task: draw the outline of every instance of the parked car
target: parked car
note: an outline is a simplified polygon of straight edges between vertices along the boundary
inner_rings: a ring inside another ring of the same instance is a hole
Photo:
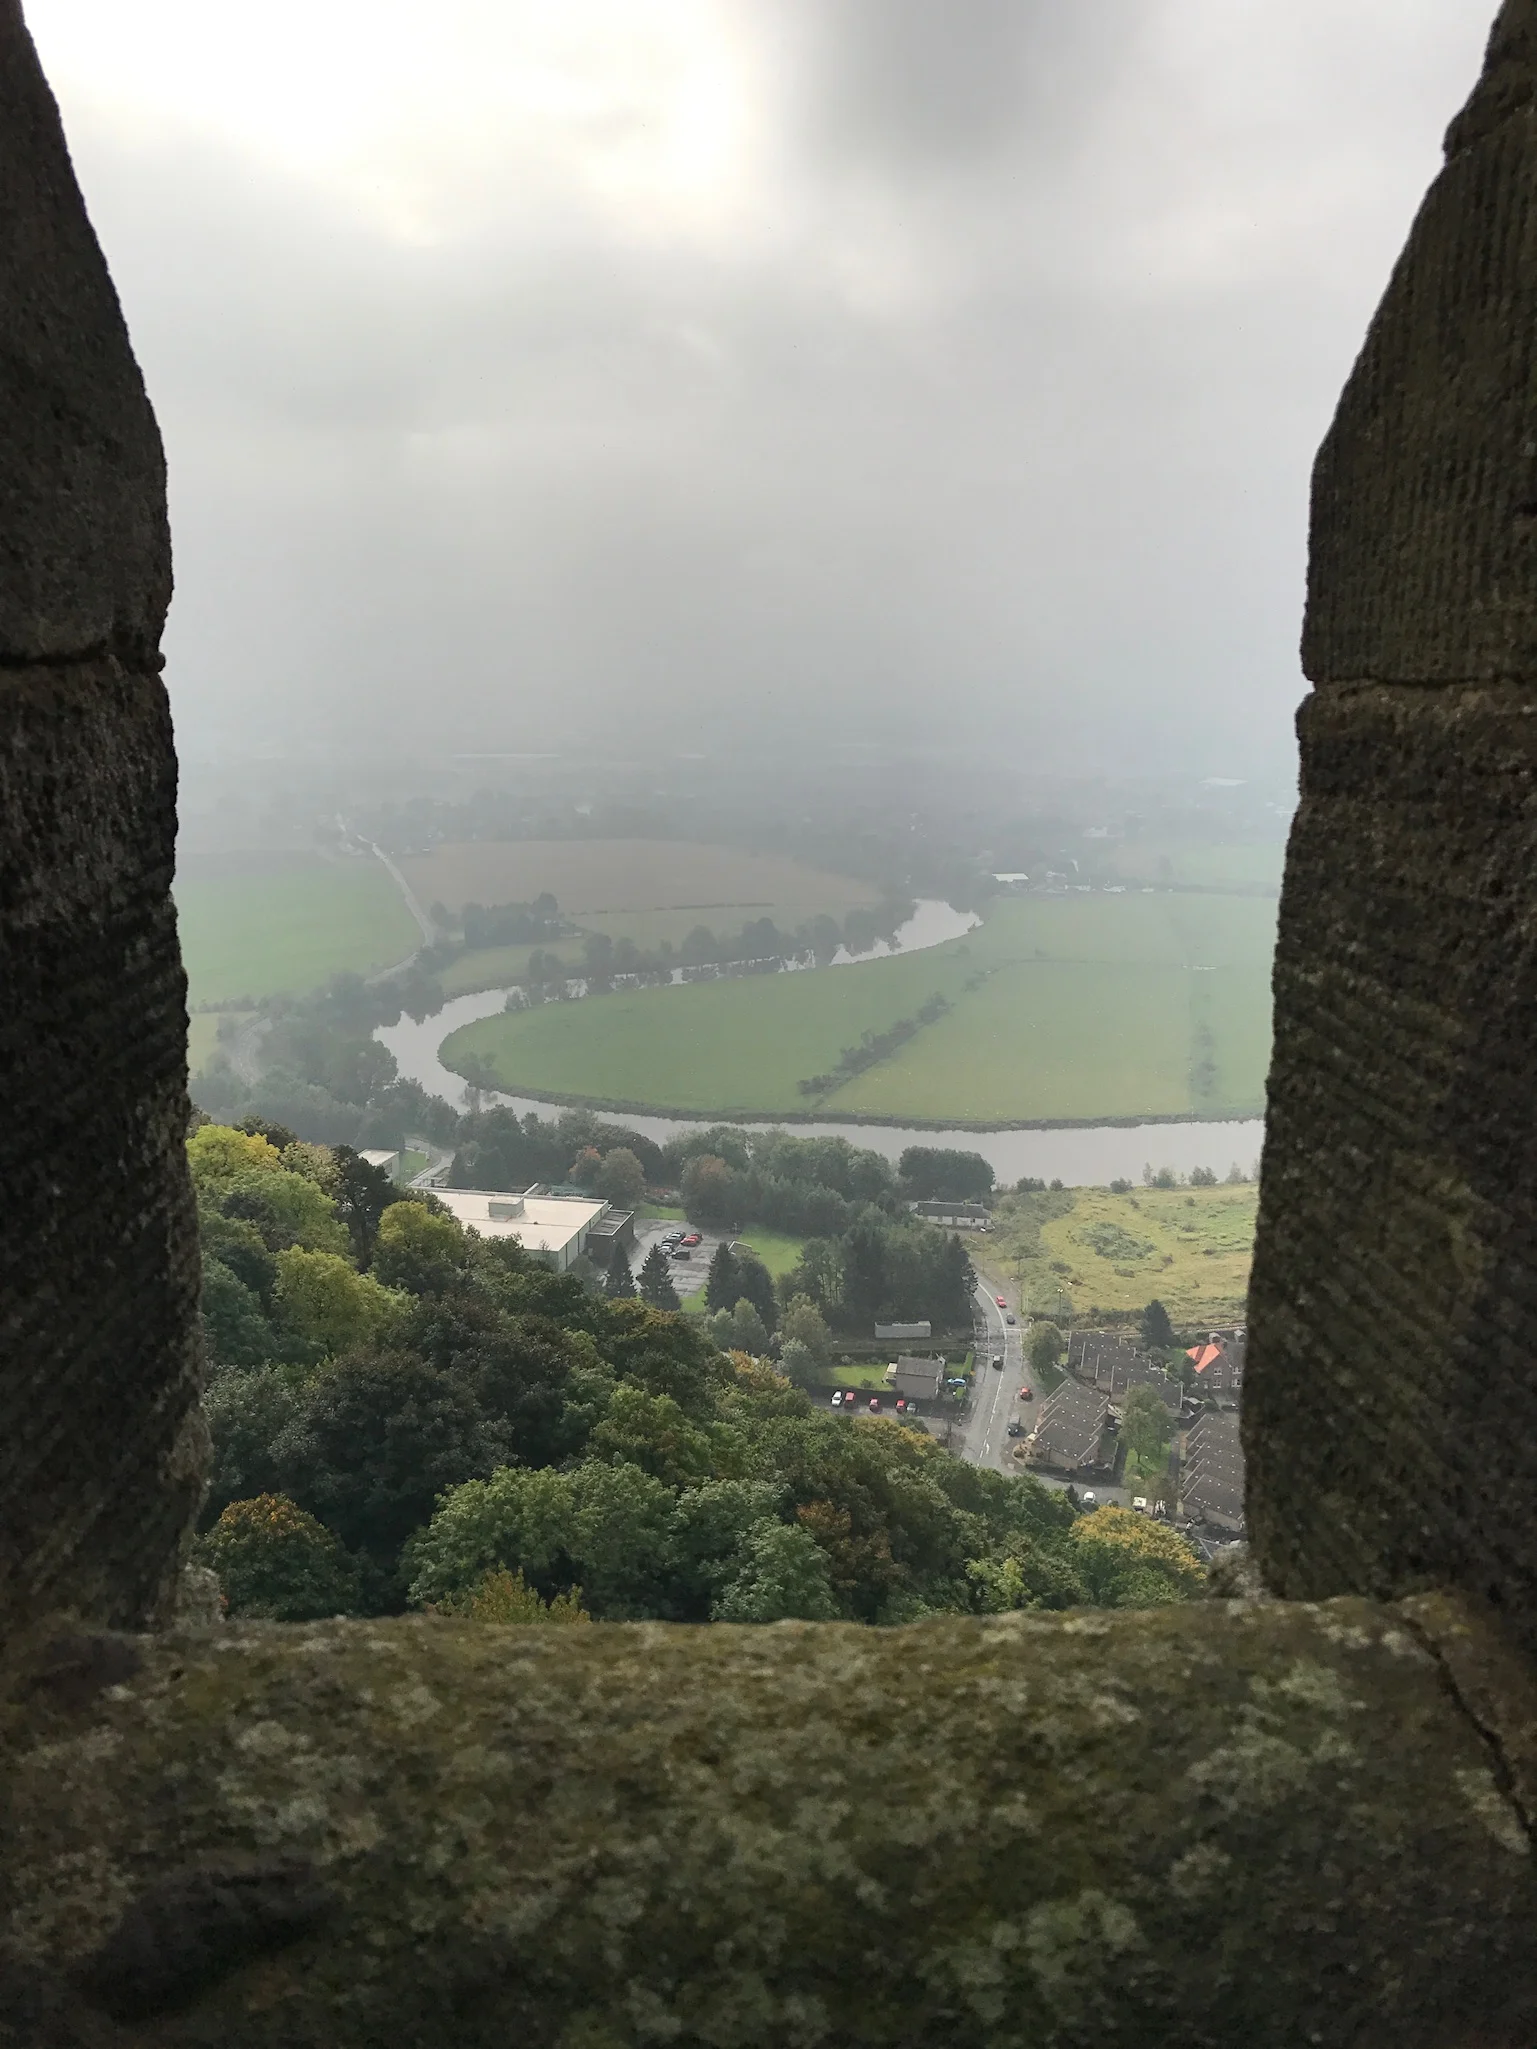
[[[881,1401],[879,1395],[870,1395],[868,1406],[871,1412],[879,1412],[881,1408]]]
[[[1146,1514],[1148,1510],[1148,1500],[1144,1497],[1133,1497],[1131,1504],[1133,1512],[1141,1514]]]
[[[992,1356],[991,1364],[994,1370],[1001,1371],[1004,1365],[1004,1358],[1001,1354]]]
[[[1084,1490],[1080,1496],[1080,1505],[1086,1510],[1092,1510],[1097,1509],[1098,1503],[1097,1494],[1092,1490]]]
[[[831,1398],[831,1406],[836,1409],[843,1405],[843,1397],[841,1391],[835,1391]]]
[[[1017,1322],[1017,1318],[1013,1312],[1006,1312],[1005,1317],[1006,1324],[1010,1326],[1015,1326]]]
[[[686,1235],[681,1240],[682,1244],[691,1248],[696,1247],[702,1243],[702,1234],[694,1232]]]
[[[1007,1308],[1005,1297],[997,1296],[995,1298],[996,1305],[1001,1309]]]
[[[1034,1399],[1032,1387],[1029,1384],[1021,1385],[1019,1392],[1019,1399],[1023,1401],[1029,1401]]]
[[[1007,1435],[1011,1438],[1017,1438],[1025,1434],[1025,1425],[1017,1419],[1012,1419],[1007,1427]]]
[[[673,1249],[671,1256],[675,1261],[690,1261],[692,1257],[691,1249],[680,1245]]]

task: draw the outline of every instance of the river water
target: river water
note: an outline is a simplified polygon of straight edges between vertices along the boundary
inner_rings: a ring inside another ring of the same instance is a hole
[[[953,1145],[983,1154],[1003,1185],[1031,1176],[1072,1186],[1102,1186],[1115,1179],[1139,1180],[1145,1165],[1186,1174],[1194,1167],[1210,1167],[1222,1177],[1233,1163],[1251,1174],[1260,1151],[1264,1127],[1258,1120],[1210,1123],[1191,1122],[978,1132],[826,1120],[782,1126],[804,1136],[841,1136],[894,1160],[908,1145]],[[419,1024],[404,1015],[397,1025],[377,1028],[374,1036],[394,1055],[401,1075],[456,1104],[464,1100],[464,1081],[443,1066],[438,1056],[443,1041],[460,1027],[503,1010],[507,989],[495,989],[451,999],[437,1014]],[[942,902],[924,901],[898,935],[900,952],[918,950],[964,934],[978,921]],[[714,1119],[688,1119],[615,1111],[602,1114],[659,1142]],[[484,1092],[481,1099],[550,1118],[566,1107],[531,1097]],[[747,1128],[775,1128],[778,1120],[732,1119]],[[850,964],[841,950],[833,966]]]

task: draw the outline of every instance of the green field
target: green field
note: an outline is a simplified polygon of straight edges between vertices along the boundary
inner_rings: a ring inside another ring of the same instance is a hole
[[[724,846],[652,840],[564,840],[560,841],[487,841],[445,845],[403,861],[402,867],[423,905],[440,902],[456,918],[465,903],[529,902],[547,889],[580,932],[630,939],[644,949],[677,946],[700,924],[725,937],[756,918],[770,917],[784,930],[793,930],[822,912],[841,919],[853,908],[874,903],[877,893],[868,884],[777,856],[763,856]],[[532,947],[524,945],[471,951],[449,965],[440,975],[446,997],[514,983],[523,975]],[[582,939],[577,935],[546,947],[575,975],[581,973]]]
[[[503,1088],[559,1100],[707,1115],[828,1115],[942,1124],[1015,1124],[1259,1114],[1269,1047],[1269,968],[1276,906],[1267,898],[1138,893],[1003,899],[980,930],[934,949],[832,969],[616,994],[481,1020],[450,1036],[440,1056],[451,1067],[467,1056],[490,1062]],[[799,1080],[831,1072],[843,1050],[913,1014],[936,992],[952,1007],[882,1061],[819,1096],[801,1094]]]
[[[1215,890],[1280,890],[1285,851],[1284,842],[1279,838],[1263,841],[1145,840],[1088,844],[1080,861],[1085,873],[1101,874],[1130,886],[1169,886]]]
[[[379,862],[369,857],[335,858],[278,855],[178,876],[175,893],[190,1004],[225,1003],[279,993],[306,993],[340,970],[366,972],[393,965],[411,954],[421,936],[394,883]]]
[[[1023,1309],[1064,1323],[1096,1321],[1101,1314],[1140,1310],[1153,1297],[1162,1300],[1177,1325],[1224,1324],[1244,1316],[1257,1208],[1258,1187],[1251,1183],[1202,1188],[1134,1189],[1129,1195],[1089,1188],[1037,1196],[1005,1197],[995,1213],[994,1229],[978,1259],[984,1268],[1018,1286]],[[1221,1174],[1228,1164],[1216,1158],[1208,1164]],[[1156,1156],[1156,1134],[1149,1134],[1149,1146]]]

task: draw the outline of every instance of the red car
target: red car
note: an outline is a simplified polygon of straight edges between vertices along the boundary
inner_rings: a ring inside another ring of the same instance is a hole
[[[1033,1391],[1030,1386],[1026,1385],[1021,1387],[1019,1394],[1019,1399],[1023,1401],[1028,1401],[1033,1400]]]
[[[1001,1309],[1006,1308],[1007,1304],[1005,1298],[999,1296],[994,1298],[997,1306]]]
[[[703,1241],[700,1233],[690,1233],[683,1238],[681,1242],[686,1246],[691,1248],[696,1247]]]
[[[879,1412],[881,1407],[880,1397],[872,1395],[869,1400],[869,1410],[872,1412]]]

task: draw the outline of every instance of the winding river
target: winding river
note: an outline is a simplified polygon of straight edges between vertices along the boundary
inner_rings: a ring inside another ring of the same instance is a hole
[[[895,1160],[908,1145],[951,1145],[983,1154],[1006,1185],[1029,1175],[1074,1186],[1102,1186],[1115,1179],[1139,1180],[1145,1165],[1186,1174],[1194,1167],[1209,1167],[1222,1176],[1233,1163],[1250,1174],[1258,1157],[1264,1131],[1261,1121],[1161,1123],[977,1132],[828,1120],[790,1125],[796,1136],[842,1136]],[[443,1066],[438,1056],[443,1041],[458,1028],[502,1010],[508,990],[499,988],[450,999],[439,1012],[419,1024],[404,1015],[396,1025],[378,1028],[374,1035],[394,1055],[401,1075],[454,1103],[463,1100],[463,1079]],[[925,900],[897,935],[899,951],[911,952],[961,936],[978,921],[942,902]],[[686,1119],[624,1111],[600,1113],[659,1142],[712,1118]],[[519,1114],[558,1115],[565,1106],[530,1097],[486,1092],[482,1099],[513,1107]],[[780,1120],[739,1118],[730,1121],[748,1128],[756,1122],[773,1129]],[[852,964],[841,949],[832,966]]]

